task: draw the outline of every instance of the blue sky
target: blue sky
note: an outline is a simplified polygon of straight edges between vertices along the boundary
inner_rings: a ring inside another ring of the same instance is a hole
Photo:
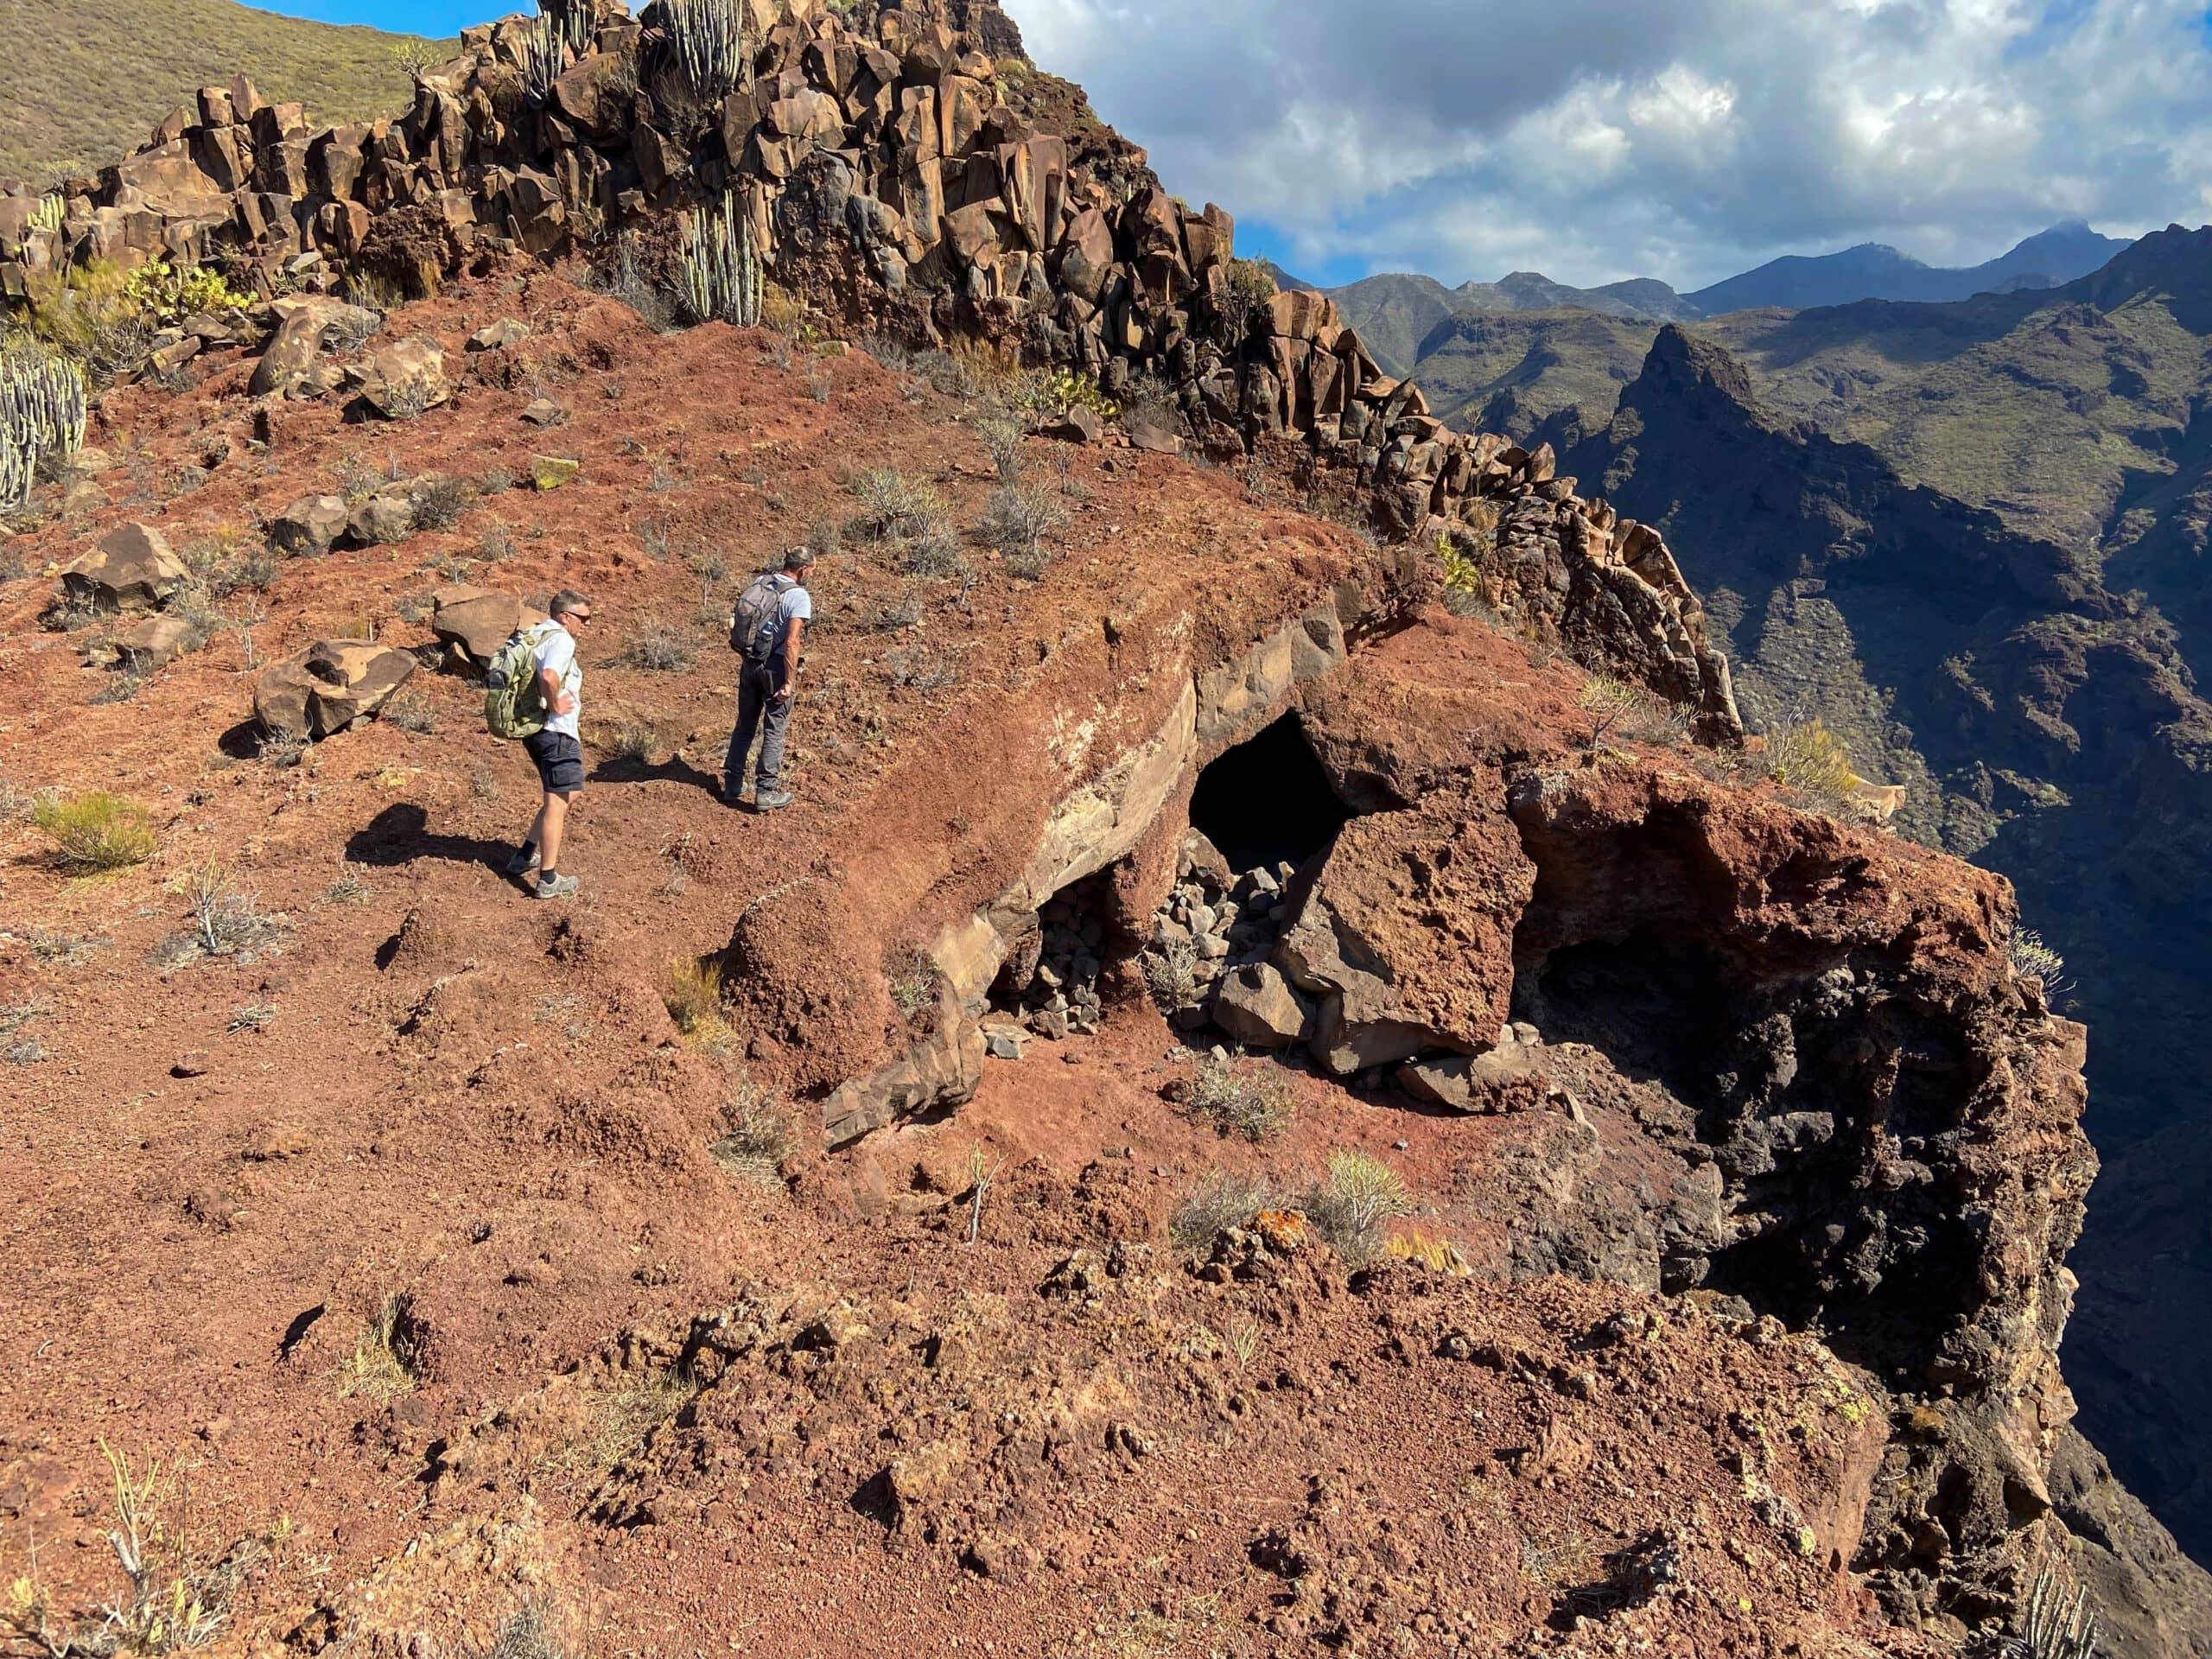
[[[1356,29],[1334,0],[1004,0],[1039,64],[1084,84],[1101,115],[1144,147],[1170,189],[1192,201],[1217,200],[1238,217],[1240,249],[1324,283],[1389,270],[1425,271],[1451,285],[1527,269],[1583,286],[1646,275],[1691,289],[1777,257],[1883,241],[1936,264],[1973,264],[2055,223],[2080,219],[2113,236],[2212,219],[2212,16],[2202,0],[1362,0]],[[446,36],[530,0],[262,0],[289,14]]]
[[[461,28],[515,11],[535,10],[525,3],[499,4],[497,0],[486,0],[486,3],[457,3],[455,0],[258,0],[258,9],[331,22],[365,24],[385,29],[447,38],[458,34]]]

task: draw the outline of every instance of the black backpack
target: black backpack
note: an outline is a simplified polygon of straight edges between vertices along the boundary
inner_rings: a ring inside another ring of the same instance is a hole
[[[797,585],[794,580],[781,573],[766,573],[754,578],[738,599],[733,617],[729,641],[730,649],[741,654],[750,664],[765,665],[772,656],[777,639],[781,597]]]

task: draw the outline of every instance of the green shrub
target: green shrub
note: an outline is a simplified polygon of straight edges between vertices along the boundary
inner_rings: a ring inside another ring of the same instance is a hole
[[[1379,1159],[1362,1152],[1341,1150],[1329,1155],[1326,1178],[1308,1194],[1304,1206],[1310,1220],[1350,1267],[1359,1268],[1371,1262],[1382,1249],[1381,1229],[1386,1221],[1409,1212],[1411,1205],[1401,1178]]]
[[[112,871],[145,861],[156,850],[156,838],[145,809],[106,791],[97,791],[73,797],[48,798],[40,802],[34,813],[34,824],[48,837],[54,861],[65,869],[85,874]]]

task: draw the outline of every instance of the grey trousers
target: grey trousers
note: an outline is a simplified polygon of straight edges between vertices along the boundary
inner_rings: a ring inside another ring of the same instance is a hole
[[[773,790],[779,786],[787,726],[792,706],[791,699],[778,700],[774,694],[783,683],[786,666],[779,655],[766,664],[745,664],[741,669],[737,718],[725,760],[723,790],[733,797],[742,790],[747,762],[757,733],[761,741],[755,783],[759,790]]]

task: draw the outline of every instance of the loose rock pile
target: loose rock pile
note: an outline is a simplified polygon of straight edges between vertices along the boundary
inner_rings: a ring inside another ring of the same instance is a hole
[[[545,257],[575,251],[583,241],[732,207],[766,269],[787,292],[860,326],[937,343],[980,336],[1031,361],[1082,370],[1116,398],[1148,379],[1171,390],[1179,432],[1132,417],[1129,435],[1148,448],[1236,450],[1272,439],[1306,444],[1356,480],[1389,531],[1429,546],[1456,532],[1481,555],[1491,600],[1524,625],[1695,709],[1708,735],[1740,735],[1726,664],[1707,645],[1701,611],[1657,534],[1577,497],[1549,451],[1452,431],[1431,415],[1418,386],[1385,375],[1322,295],[1269,292],[1256,268],[1235,262],[1232,219],[1216,206],[1192,213],[1162,188],[1135,148],[1096,123],[1057,134],[1028,91],[1018,29],[992,4],[830,9],[815,0],[787,0],[773,25],[751,35],[745,84],[702,111],[657,6],[632,20],[615,0],[582,0],[581,48],[557,48],[562,73],[534,90],[528,66],[545,44],[540,20],[515,17],[463,32],[460,57],[417,76],[414,107],[399,119],[311,130],[298,104],[265,105],[244,76],[170,117],[137,156],[62,189],[59,219],[28,190],[0,195],[0,302],[24,297],[41,275],[89,260],[223,259],[265,294],[332,286],[344,270],[427,296],[468,260],[508,251]],[[257,393],[329,378],[315,353],[344,320],[306,295],[283,321]],[[356,388],[386,414],[435,399],[435,376],[378,374]]]
[[[1236,874],[1203,832],[1189,830],[1179,855],[1176,885],[1154,921],[1139,963],[1157,1001],[1178,1028],[1193,1032],[1212,1022],[1248,1046],[1274,1048],[1294,1043],[1307,1016],[1299,1010],[1274,1010],[1274,1019],[1243,1017],[1244,999],[1236,988],[1252,969],[1263,968],[1276,943],[1286,907],[1285,890],[1297,877],[1296,867],[1287,861]],[[1279,1028],[1287,1020],[1293,1027],[1287,1036]]]
[[[1056,896],[1039,911],[1036,925],[1016,942],[999,977],[997,1001],[1014,1026],[1052,1041],[1097,1033],[1103,1012],[1097,982],[1103,969],[1108,935],[1100,887],[1102,877],[1094,877]],[[1019,1058],[1019,1039],[994,1044],[994,1052],[1004,1058]]]

